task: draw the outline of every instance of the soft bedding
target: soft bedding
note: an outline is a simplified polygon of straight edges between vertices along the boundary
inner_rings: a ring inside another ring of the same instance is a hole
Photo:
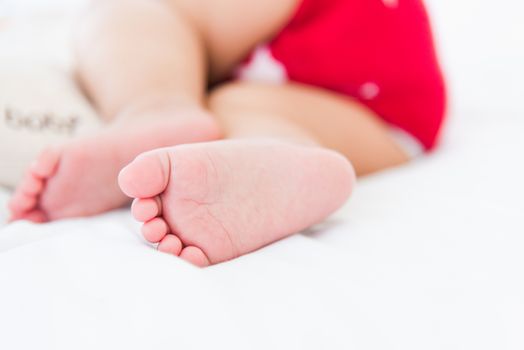
[[[461,48],[460,42],[474,30],[460,27],[467,7],[452,1],[431,2],[444,44],[442,49],[455,96],[447,131],[441,149],[432,156],[420,159],[411,165],[362,179],[352,199],[344,208],[326,223],[239,259],[203,270],[153,250],[138,234],[138,227],[125,209],[94,218],[70,220],[39,226],[23,222],[0,226],[0,349],[227,349],[524,349],[524,200],[522,153],[524,149],[524,111],[519,101],[504,97],[513,95],[513,79],[488,96],[480,82],[497,84],[508,67],[488,64],[487,58],[467,61],[465,57],[484,49],[470,36],[472,48]],[[518,37],[509,38],[500,18],[499,34],[513,44],[507,46],[507,64],[524,52],[516,51]],[[0,189],[0,220],[5,223],[7,191]],[[523,69],[515,63],[513,77],[523,76]],[[489,3],[475,2],[479,14]],[[494,40],[491,44],[506,48],[507,43]],[[484,23],[479,20],[472,23],[479,31]],[[489,59],[506,58],[495,51]]]

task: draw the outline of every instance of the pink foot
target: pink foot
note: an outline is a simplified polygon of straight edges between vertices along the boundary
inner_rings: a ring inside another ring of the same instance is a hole
[[[158,245],[160,251],[175,255],[198,266],[205,266],[229,260],[257,249],[322,221],[345,202],[350,194],[355,180],[354,171],[347,160],[334,152],[319,148],[299,146],[272,141],[236,141],[230,140],[166,148],[142,154],[121,171],[119,178],[120,187],[128,196],[136,198],[131,209],[135,218],[144,223],[142,230],[145,239]]]
[[[133,122],[104,130],[98,134],[73,141],[59,148],[45,150],[27,173],[25,179],[18,187],[9,204],[12,220],[24,219],[39,222],[74,217],[95,215],[124,205],[129,199],[119,189],[117,179],[119,171],[135,157],[142,152],[160,147],[177,144],[212,140],[218,138],[218,130],[210,116],[192,113],[186,116],[179,116],[156,118],[150,117],[142,123]]]
[[[39,199],[44,189],[45,183],[55,173],[59,158],[60,151],[56,148],[49,148],[40,155],[27,172],[23,180],[17,188],[8,205],[11,212],[11,220],[27,220],[35,222],[43,222],[47,221],[46,215],[39,207]]]

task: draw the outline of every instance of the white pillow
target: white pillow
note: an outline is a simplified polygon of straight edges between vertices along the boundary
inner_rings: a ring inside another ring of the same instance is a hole
[[[74,137],[97,130],[101,125],[101,121],[68,72],[44,63],[37,63],[29,61],[0,60],[0,185],[11,187],[19,182],[24,171],[30,163],[45,146],[59,143],[69,140]]]

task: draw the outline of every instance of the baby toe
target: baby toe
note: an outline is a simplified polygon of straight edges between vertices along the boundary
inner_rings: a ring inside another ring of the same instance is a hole
[[[31,209],[35,207],[37,203],[37,199],[34,195],[29,195],[21,191],[17,191],[10,200],[8,204],[8,207],[12,214],[16,215],[22,213]]]
[[[48,221],[48,219],[44,212],[40,210],[36,209],[24,214],[20,219],[22,220],[26,220],[35,223],[44,223]]]
[[[145,223],[142,227],[142,233],[145,239],[152,243],[157,243],[161,241],[165,237],[168,232],[168,227],[165,221],[161,218],[154,218],[154,219]]]
[[[120,187],[127,196],[137,198],[149,198],[157,196],[165,190],[169,182],[170,166],[171,168],[169,156],[166,151],[158,150],[140,155],[132,162],[123,169],[121,171],[118,179]]]
[[[35,176],[31,173],[29,172],[25,177],[19,187],[20,191],[21,191],[27,194],[36,196],[37,195],[42,192],[44,184],[43,180]]]
[[[176,236],[172,234],[167,234],[162,240],[159,244],[157,249],[161,252],[178,256],[182,250],[182,243],[180,239]]]
[[[42,152],[34,163],[31,165],[30,170],[35,176],[42,178],[48,178],[52,176],[56,169],[59,160],[60,154],[58,148],[50,147]]]
[[[211,264],[209,260],[203,251],[199,248],[193,246],[189,246],[185,248],[184,248],[180,254],[180,258],[189,262],[190,263],[199,267],[206,267],[210,265]]]
[[[162,214],[161,211],[160,199],[157,197],[153,198],[143,199],[135,199],[132,204],[131,211],[134,218],[138,221],[143,222],[147,222]]]

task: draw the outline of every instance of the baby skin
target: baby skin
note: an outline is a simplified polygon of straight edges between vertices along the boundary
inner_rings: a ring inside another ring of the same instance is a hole
[[[317,147],[310,147],[270,140],[227,140],[166,148],[142,154],[120,173],[119,182],[122,189],[128,196],[136,198],[132,207],[133,216],[143,223],[142,233],[149,242],[157,244],[160,251],[178,256],[198,266],[205,266],[238,257],[319,222],[343,204],[350,194],[354,181],[354,172],[348,161],[338,153]]]
[[[238,257],[321,222],[346,202],[354,186],[356,176],[405,163],[409,158],[390,136],[382,121],[358,102],[325,90],[293,83],[278,85],[241,82],[220,84],[253,48],[266,41],[287,22],[298,6],[300,0],[273,0],[254,2],[239,0],[216,0],[203,3],[190,0],[116,0],[109,2],[96,2],[87,18],[79,46],[79,76],[86,90],[101,112],[112,123],[104,131],[56,149],[46,150],[36,161],[10,202],[13,218],[41,222],[69,217],[93,215],[121,206],[133,197],[132,215],[143,224],[142,233],[147,241],[158,245],[158,250],[172,254],[198,266],[208,266]],[[212,91],[206,89],[209,84],[216,86]]]
[[[152,149],[179,144],[219,139],[219,130],[215,122],[206,112],[195,110],[178,111],[173,108],[168,111],[156,108],[150,109],[145,122],[138,118],[122,127],[116,124],[98,133],[78,139],[58,147],[51,147],[43,151],[27,172],[25,178],[18,187],[9,203],[12,221],[22,219],[38,222],[43,222],[75,217],[95,215],[119,207],[127,203],[129,199],[118,188],[117,180],[118,172],[139,154]]]

